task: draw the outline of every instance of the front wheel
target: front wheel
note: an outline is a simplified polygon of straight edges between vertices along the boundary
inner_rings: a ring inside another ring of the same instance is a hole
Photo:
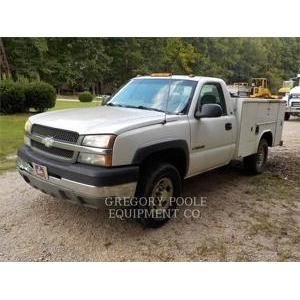
[[[288,121],[290,118],[290,113],[285,113],[284,118],[285,121]]]
[[[268,156],[268,143],[265,138],[261,139],[258,148],[257,153],[251,155],[244,158],[244,166],[246,170],[253,174],[260,174],[264,171],[266,164]]]
[[[145,167],[142,171],[141,177],[137,189],[136,196],[139,202],[138,207],[139,212],[142,212],[139,219],[141,223],[148,227],[153,227],[155,228],[163,225],[173,216],[176,209],[176,198],[182,195],[182,180],[177,168],[168,163],[162,162],[154,163],[152,162]]]

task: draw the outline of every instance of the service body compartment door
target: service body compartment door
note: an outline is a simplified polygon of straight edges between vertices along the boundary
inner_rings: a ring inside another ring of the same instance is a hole
[[[276,128],[276,132],[274,142],[274,146],[279,145],[282,140],[282,134],[284,121],[284,117],[286,108],[286,104],[281,102],[279,105],[277,121]]]
[[[281,139],[282,129],[282,125],[284,114],[283,102],[276,100],[250,100],[246,99],[238,101],[237,117],[238,117],[240,123],[240,127],[237,144],[237,157],[244,157],[256,153],[257,151],[258,144],[264,132],[271,131],[273,138],[272,145],[278,145]]]

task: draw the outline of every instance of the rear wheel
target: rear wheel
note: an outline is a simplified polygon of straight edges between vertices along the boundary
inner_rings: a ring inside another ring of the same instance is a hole
[[[138,185],[136,194],[138,201],[139,221],[147,227],[159,227],[166,223],[173,215],[176,209],[176,198],[182,195],[182,182],[181,177],[177,169],[171,164],[163,162],[157,162],[159,163],[151,162],[142,170],[142,174]]]
[[[268,156],[268,143],[265,138],[261,139],[258,148],[257,153],[251,155],[244,158],[244,166],[246,170],[253,174],[260,174],[264,171],[266,164]]]
[[[284,118],[284,120],[288,121],[290,118],[290,113],[285,113]]]

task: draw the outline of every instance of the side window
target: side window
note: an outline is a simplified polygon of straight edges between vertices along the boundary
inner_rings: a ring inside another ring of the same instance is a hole
[[[207,83],[202,86],[199,96],[198,101],[198,106],[200,106],[200,110],[203,104],[218,104],[222,107],[223,111],[223,115],[226,115],[227,113],[225,100],[222,88],[220,84],[218,83]]]

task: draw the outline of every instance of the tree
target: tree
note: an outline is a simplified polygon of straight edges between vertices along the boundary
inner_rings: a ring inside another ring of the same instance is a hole
[[[110,56],[105,52],[105,48],[102,39],[98,38],[77,38],[73,40],[71,46],[71,51],[72,59],[71,68],[75,76],[75,81],[80,84],[85,89],[92,89],[93,94],[95,94],[96,85],[100,81],[104,79],[110,70],[110,64],[112,60]]]
[[[267,77],[274,92],[281,86],[282,81],[294,77],[300,66],[300,38],[3,38],[7,56],[13,78],[25,78],[29,80],[41,79],[55,86],[58,92],[64,84],[75,90],[80,91],[89,88],[93,93],[97,92],[100,82],[100,87],[106,84],[115,89],[137,74],[149,74],[153,72],[171,72],[175,74],[192,74],[224,78],[227,83],[238,81],[250,81],[251,77]]]
[[[171,72],[177,74],[181,73],[188,74],[192,73],[194,64],[196,63],[197,55],[193,46],[189,43],[184,42],[181,38],[168,38],[165,48],[165,55],[166,57],[164,63],[165,67]]]
[[[6,48],[7,58],[10,65],[12,75],[15,80],[18,76],[22,76],[31,79],[39,79],[39,70],[42,65],[42,58],[46,50],[46,42],[44,38],[3,38],[4,43]]]

